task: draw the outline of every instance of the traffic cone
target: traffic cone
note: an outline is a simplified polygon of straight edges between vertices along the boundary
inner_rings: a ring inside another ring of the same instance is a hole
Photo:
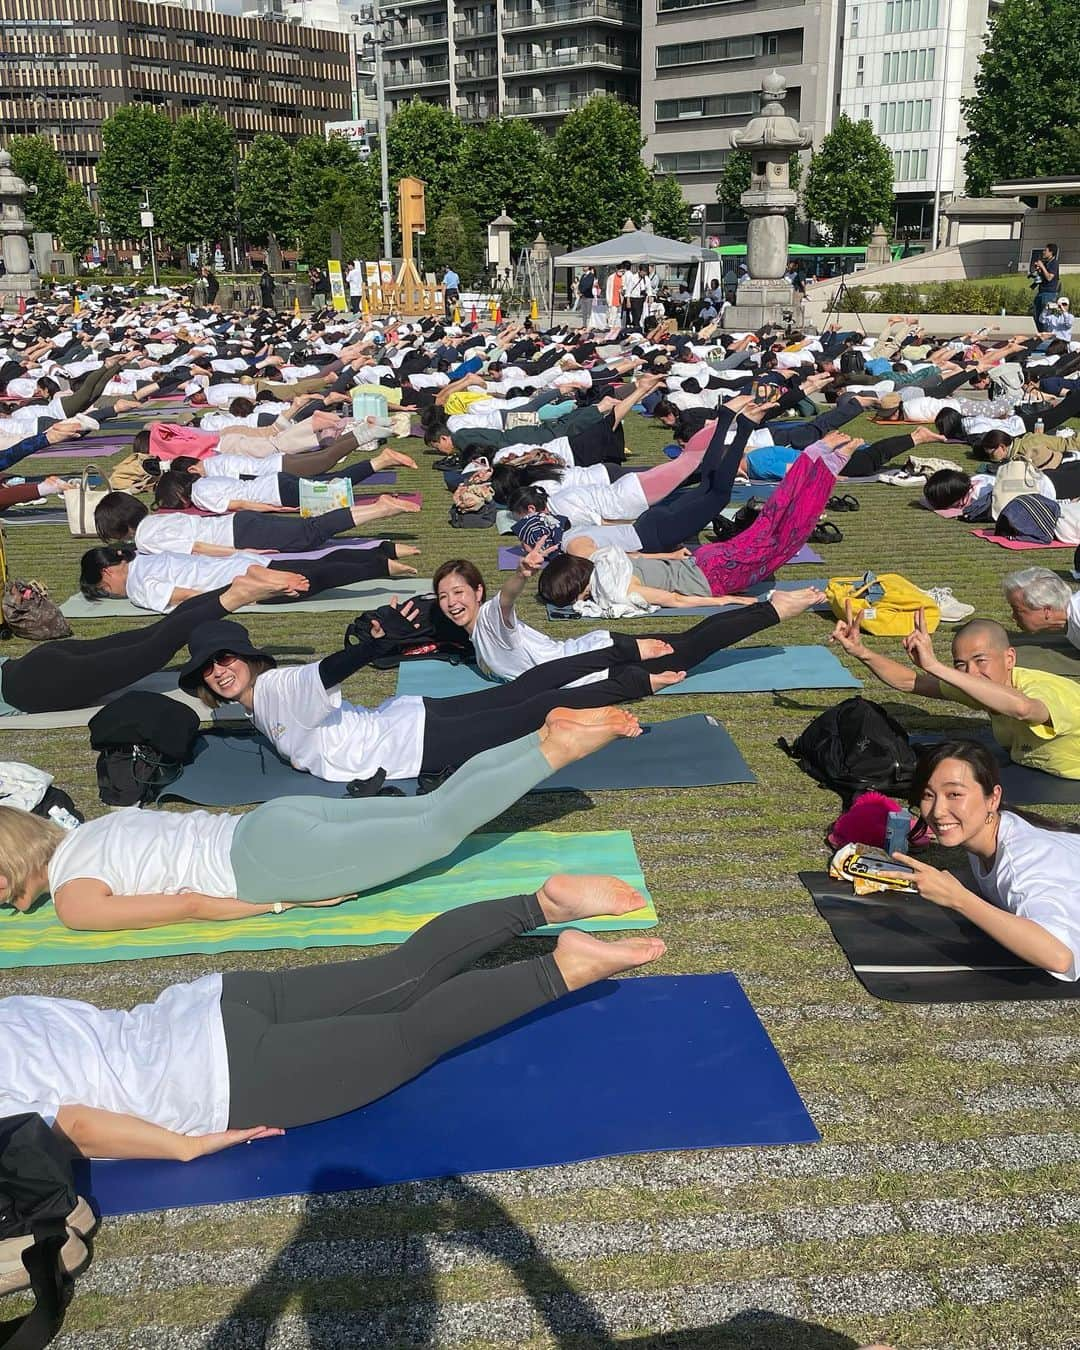
[[[73,307],[73,315],[78,316],[81,312],[81,304],[79,296],[76,294],[74,298]]]
[[[496,305],[494,321],[497,325],[503,322],[503,315],[501,306],[501,302]]]
[[[498,308],[497,304],[494,300],[489,302],[489,318],[491,322],[497,322],[496,317]]]
[[[26,312],[26,300],[24,296],[20,295],[18,298],[18,314],[23,316]]]
[[[452,321],[454,325],[461,325],[461,314],[459,306],[455,303],[452,314]]]
[[[530,310],[530,320],[536,322],[539,318],[539,314],[537,301],[534,297],[531,301]]]
[[[301,317],[301,309],[298,295],[294,295],[293,312],[294,317],[298,319]]]
[[[470,318],[470,323],[475,326],[478,321],[478,317],[475,302],[471,305]]]

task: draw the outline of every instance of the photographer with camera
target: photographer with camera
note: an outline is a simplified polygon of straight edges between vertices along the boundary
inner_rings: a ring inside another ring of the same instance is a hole
[[[1056,301],[1060,291],[1060,266],[1058,258],[1058,244],[1049,242],[1043,249],[1040,257],[1033,259],[1029,275],[1035,288],[1033,307],[1033,318],[1038,331],[1042,312],[1051,302]]]

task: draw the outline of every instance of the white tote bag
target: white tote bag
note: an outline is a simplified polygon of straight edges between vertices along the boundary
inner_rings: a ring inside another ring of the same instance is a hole
[[[89,464],[84,468],[80,482],[65,490],[64,497],[70,534],[76,538],[95,537],[97,533],[94,516],[97,505],[111,491],[106,474],[97,465]],[[91,488],[88,481],[95,475],[104,485],[100,488]]]

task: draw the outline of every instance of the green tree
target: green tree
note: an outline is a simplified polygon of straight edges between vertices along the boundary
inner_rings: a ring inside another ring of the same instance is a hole
[[[453,266],[467,286],[480,276],[484,263],[483,237],[485,232],[478,213],[465,201],[456,197],[448,203],[434,220],[424,244],[424,268]]]
[[[498,119],[467,126],[461,148],[458,183],[466,186],[469,202],[484,227],[504,210],[516,222],[510,236],[513,248],[523,248],[531,243],[542,226],[545,231],[551,185],[549,141],[533,123],[524,118]]]
[[[875,133],[868,118],[855,122],[844,113],[823,140],[819,150],[812,156],[803,200],[806,217],[817,224],[833,244],[861,243],[868,240],[874,226],[891,221],[893,209],[893,166],[891,153]]]
[[[27,216],[33,228],[39,231],[56,232],[58,213],[68,180],[65,164],[49,139],[43,135],[13,136],[6,146],[12,156],[12,170],[29,184],[36,186],[37,192],[26,200]]]
[[[331,236],[333,229],[340,231],[342,239],[342,258],[346,264],[354,258],[373,260],[382,256],[381,218],[378,208],[378,169],[370,160],[366,165],[360,164],[361,174],[338,187],[313,213],[301,235],[302,255],[305,263],[323,266],[331,256]]]
[[[366,196],[370,185],[370,159],[366,164],[360,158],[352,144],[341,136],[332,136],[328,140],[321,137],[302,137],[293,146],[291,161],[292,181],[288,201],[291,232],[298,237],[305,237],[307,229],[317,213],[333,198],[349,190]],[[376,194],[375,205],[376,212],[378,199]]]
[[[717,200],[724,205],[729,218],[742,219],[741,195],[749,189],[751,173],[751,156],[749,151],[744,149],[733,149],[728,152],[716,190]],[[793,190],[798,192],[802,180],[803,162],[797,151],[789,157],[789,181]],[[787,214],[793,223],[798,210],[794,209]]]
[[[55,234],[59,237],[64,248],[78,260],[86,253],[97,234],[99,227],[97,218],[91,209],[84,188],[69,182],[62,196],[57,214]]]
[[[640,153],[643,143],[636,109],[612,96],[599,95],[569,114],[560,125],[553,139],[553,167],[548,237],[562,245],[580,247],[616,236],[629,216],[640,226],[649,207],[651,182]]]
[[[250,241],[259,244],[267,243],[271,232],[280,240],[287,240],[290,234],[291,220],[289,200],[293,177],[292,155],[288,144],[276,135],[262,134],[255,137],[246,156],[239,164],[236,208],[240,226]]]
[[[1080,171],[1080,137],[1066,134],[1066,129],[1080,127],[1080,7],[1075,0],[1007,0],[990,14],[988,39],[979,59],[974,95],[962,104],[968,127],[966,162],[967,188],[971,196],[987,196],[993,183],[1008,178],[1074,174]]]
[[[387,132],[387,150],[390,182],[393,188],[402,177],[411,176],[426,182],[425,197],[426,219],[433,222],[459,187],[459,160],[466,129],[461,120],[447,109],[414,99],[396,112],[390,121]]]
[[[119,107],[101,126],[102,152],[96,167],[98,197],[104,222],[109,233],[116,238],[139,238],[143,231],[139,220],[145,193],[148,189],[151,209],[160,215],[164,202],[166,176],[172,137],[172,123],[164,113],[143,103]]]
[[[232,229],[235,221],[235,181],[236,153],[234,132],[225,119],[211,109],[202,108],[195,115],[181,117],[174,126],[166,175],[163,226],[166,235],[177,245],[220,241]]]
[[[649,211],[652,232],[662,237],[686,240],[691,232],[691,206],[685,199],[677,179],[671,175],[661,174],[654,177],[651,184]]]

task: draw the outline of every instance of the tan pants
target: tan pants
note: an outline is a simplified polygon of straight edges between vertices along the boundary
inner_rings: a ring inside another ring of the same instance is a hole
[[[270,428],[231,428],[221,433],[218,443],[218,453],[247,455],[258,458],[317,449],[320,444],[317,431],[313,428],[309,420],[281,429],[277,424]]]
[[[320,393],[328,390],[329,384],[325,375],[304,378],[291,383],[274,382],[268,379],[256,379],[255,386],[257,392],[270,391],[280,400],[286,402],[299,395],[309,393]]]

